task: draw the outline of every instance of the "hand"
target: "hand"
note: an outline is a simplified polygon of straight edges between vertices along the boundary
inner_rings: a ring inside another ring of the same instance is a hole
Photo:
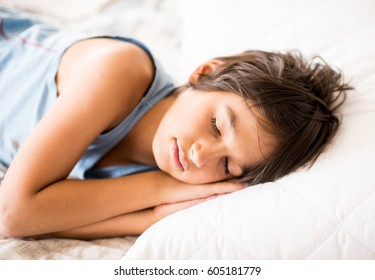
[[[217,197],[219,195],[215,195],[205,198],[191,200],[173,203],[160,205],[153,208],[153,213],[157,221],[167,216],[184,209],[189,208],[195,205]]]
[[[234,180],[225,181],[205,184],[199,184],[195,185],[181,182],[171,177],[170,178],[171,181],[164,185],[162,189],[160,194],[161,198],[161,204],[167,204],[179,202],[188,201],[199,199],[204,199],[216,195],[220,195],[230,193],[244,188],[246,185],[238,183]]]

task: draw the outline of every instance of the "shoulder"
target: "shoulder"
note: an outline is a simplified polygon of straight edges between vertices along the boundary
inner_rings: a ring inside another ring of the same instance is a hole
[[[83,51],[78,61],[76,61],[75,66],[88,70],[92,74],[99,74],[103,77],[114,79],[119,78],[121,82],[127,77],[131,76],[138,79],[129,79],[128,82],[137,81],[142,83],[144,78],[146,83],[152,79],[154,66],[152,61],[148,54],[140,47],[135,44],[113,39],[99,38],[81,42],[82,45],[81,50]]]
[[[86,77],[95,76],[101,76],[100,80],[107,79],[114,81],[121,77],[120,81],[124,81],[125,77],[133,76],[138,79],[129,79],[130,82],[150,82],[153,76],[154,67],[151,59],[147,53],[141,48],[135,44],[114,39],[104,38],[94,38],[77,42],[66,51],[62,58],[57,75],[59,89],[63,89],[67,83]],[[95,82],[94,79],[89,82]]]
[[[68,49],[62,58],[57,76],[57,80],[59,95],[75,94],[86,95],[89,100],[95,100],[100,104],[108,104],[113,114],[113,121],[108,128],[111,128],[121,121],[139,101],[145,93],[152,81],[154,74],[154,67],[153,62],[147,53],[141,48],[135,44],[113,39],[96,38],[78,42]]]

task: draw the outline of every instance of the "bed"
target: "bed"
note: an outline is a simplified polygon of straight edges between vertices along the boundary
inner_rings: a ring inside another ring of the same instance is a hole
[[[246,49],[284,50],[299,49],[306,55],[320,54],[325,60],[341,69],[347,79],[351,80],[356,89],[350,92],[341,111],[343,122],[338,134],[311,168],[303,168],[274,182],[255,186],[205,202],[167,217],[151,227],[139,237],[133,236],[90,241],[54,239],[42,240],[25,240],[0,238],[0,259],[119,259],[130,260],[153,259],[363,259],[375,259],[375,35],[375,2],[371,0],[284,0],[280,1],[264,0],[180,0],[149,0],[139,1],[99,0],[91,1],[89,7],[83,1],[52,1],[0,0],[0,4],[22,9],[51,21],[63,28],[91,32],[134,36],[146,42],[160,59],[177,83],[184,82],[184,77],[201,62],[216,56],[236,53]],[[6,167],[0,167],[0,178],[6,171]]]

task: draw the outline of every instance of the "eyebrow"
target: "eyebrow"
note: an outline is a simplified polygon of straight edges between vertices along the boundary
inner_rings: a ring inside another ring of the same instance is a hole
[[[225,110],[229,120],[231,129],[233,130],[235,134],[237,133],[236,128],[236,118],[234,114],[232,109],[227,105],[225,105]]]

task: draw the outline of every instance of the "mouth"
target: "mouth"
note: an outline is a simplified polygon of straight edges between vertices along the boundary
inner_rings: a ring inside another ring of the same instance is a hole
[[[180,171],[184,171],[185,170],[183,164],[181,163],[180,154],[180,149],[177,142],[177,139],[175,139],[173,145],[173,150],[172,148],[173,154],[173,160],[175,165]]]

